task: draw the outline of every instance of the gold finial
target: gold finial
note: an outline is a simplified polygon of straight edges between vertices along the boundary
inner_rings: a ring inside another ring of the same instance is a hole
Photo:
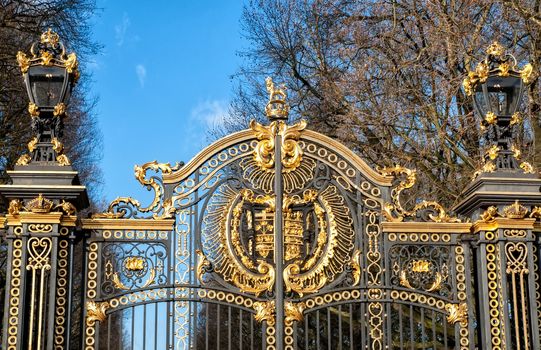
[[[55,49],[59,42],[59,36],[57,33],[53,32],[51,28],[50,27],[47,31],[41,34],[40,40],[42,44],[48,44]]]
[[[503,47],[499,42],[495,41],[491,44],[490,44],[486,51],[487,54],[490,55],[497,56],[501,56],[505,53],[505,49]]]
[[[285,91],[286,89],[283,83],[280,87],[275,87],[271,77],[266,77],[266,86],[269,93],[269,101],[265,109],[267,117],[272,120],[284,120],[288,118],[289,110],[289,106],[286,101],[287,95]]]

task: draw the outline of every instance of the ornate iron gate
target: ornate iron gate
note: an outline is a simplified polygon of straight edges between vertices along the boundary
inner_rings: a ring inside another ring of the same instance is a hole
[[[414,182],[414,173],[399,167],[376,172],[344,146],[322,135],[306,129],[306,122],[288,125],[285,92],[268,81],[270,100],[266,110],[271,125],[265,126],[253,121],[249,129],[224,138],[203,151],[188,164],[173,166],[151,162],[135,169],[137,179],[156,194],[147,208],[130,198],[119,198],[112,203],[108,212],[83,221],[83,228],[92,230],[87,243],[87,293],[86,344],[88,348],[109,348],[118,331],[118,322],[130,330],[123,346],[157,348],[280,348],[283,343],[286,349],[405,348],[421,343],[434,348],[468,347],[470,335],[466,301],[468,291],[465,271],[468,266],[460,233],[469,232],[470,225],[448,217],[436,203],[424,206],[423,212],[408,213],[400,206],[400,192]],[[426,224],[391,226],[382,223],[385,214],[390,221],[418,214],[430,221],[449,223],[437,228]],[[127,325],[117,320],[127,313],[132,320]],[[392,185],[393,174],[403,178]]]
[[[398,166],[374,170],[345,146],[307,128],[305,121],[289,124],[285,90],[267,81],[270,98],[265,110],[270,123],[266,126],[252,121],[249,129],[227,136],[208,147],[187,164],[174,165],[150,162],[134,169],[137,180],[154,194],[148,207],[133,198],[114,199],[107,211],[79,221],[76,212],[88,205],[84,186],[80,185],[59,140],[65,104],[39,106],[31,102],[29,108],[38,133],[10,175],[13,183],[0,186],[0,194],[9,201],[8,213],[0,218],[7,246],[7,281],[2,345],[7,349],[266,349],[527,349],[539,347],[541,301],[539,272],[541,229],[541,181],[527,162],[520,162],[513,140],[520,115],[488,114],[483,122],[487,140],[494,143],[486,152],[485,163],[455,209],[466,221],[451,216],[436,202],[418,201],[410,211],[402,206],[401,195],[416,183],[415,171]],[[45,32],[31,59],[20,53],[18,59],[28,85],[55,75],[65,94],[77,76],[75,54],[66,55],[56,33]],[[531,77],[531,65],[518,72],[498,47],[492,47],[486,61],[464,81],[467,93],[490,94],[495,88],[501,105],[501,77],[510,77],[518,92]]]

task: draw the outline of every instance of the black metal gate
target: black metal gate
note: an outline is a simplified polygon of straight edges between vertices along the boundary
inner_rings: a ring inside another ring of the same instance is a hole
[[[147,208],[130,198],[119,198],[112,203],[108,212],[84,221],[83,227],[93,231],[87,242],[87,317],[86,340],[87,348],[204,349],[273,348],[300,349],[345,349],[428,348],[457,348],[458,344],[468,347],[470,333],[466,303],[466,258],[460,234],[469,231],[469,224],[451,223],[436,230],[420,222],[412,232],[404,222],[397,231],[382,224],[384,214],[391,221],[416,214],[430,221],[459,222],[448,217],[436,203],[425,206],[426,213],[405,213],[399,202],[400,191],[414,183],[414,173],[399,167],[376,172],[344,146],[320,134],[305,129],[307,123],[287,124],[287,107],[284,93],[269,82],[270,101],[266,111],[271,123],[267,126],[252,122],[251,129],[228,136],[207,148],[186,165],[148,163],[135,169],[138,180],[156,193],[153,201]],[[392,175],[403,176],[394,185]]]
[[[88,205],[84,186],[80,185],[58,138],[66,106],[61,101],[54,106],[30,104],[29,109],[38,133],[10,175],[13,183],[0,186],[0,193],[9,203],[8,211],[0,220],[7,246],[6,299],[4,305],[3,347],[9,350],[82,348],[87,349],[368,349],[527,349],[539,347],[541,300],[539,271],[541,231],[541,180],[527,162],[521,162],[514,141],[520,115],[487,113],[482,125],[492,146],[486,151],[484,163],[455,209],[466,221],[451,216],[436,202],[418,201],[409,209],[402,206],[401,195],[416,183],[416,172],[396,165],[375,171],[349,149],[324,135],[308,130],[304,121],[289,124],[285,90],[268,80],[267,126],[252,121],[249,129],[227,136],[208,147],[187,164],[147,163],[134,169],[137,180],[154,194],[148,207],[133,198],[114,199],[107,211],[79,221],[76,212]],[[532,66],[518,71],[500,47],[492,45],[487,59],[465,79],[464,90],[500,104],[531,79]],[[37,75],[49,79],[54,73],[73,82],[76,76],[76,56],[66,54],[55,33],[48,31],[41,37],[39,56],[34,49],[30,59],[20,52],[18,61],[29,85]],[[500,91],[503,77],[509,78],[515,89]]]

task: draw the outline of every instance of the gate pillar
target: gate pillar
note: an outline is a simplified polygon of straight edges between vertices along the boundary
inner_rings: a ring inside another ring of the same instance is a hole
[[[475,72],[471,72],[464,82],[465,91],[473,96],[477,112],[482,118],[481,127],[483,131],[484,162],[474,179],[461,195],[463,199],[454,209],[457,213],[471,218],[474,223],[471,228],[476,237],[472,242],[474,254],[473,258],[476,298],[479,349],[528,349],[540,347],[539,328],[539,299],[538,260],[539,219],[541,215],[541,180],[530,164],[521,160],[517,134],[522,120],[519,110],[519,103],[523,86],[531,81],[531,66],[527,65],[521,70],[516,69],[514,57],[507,55],[499,45],[493,43],[487,52],[487,59],[479,64]],[[500,70],[507,65],[511,68],[507,71]]]
[[[8,212],[0,222],[3,226],[8,249],[8,260],[2,343],[2,349],[70,349],[72,325],[79,326],[73,318],[78,315],[76,303],[83,300],[74,293],[74,281],[80,281],[80,274],[73,272],[76,244],[81,237],[77,230],[77,212],[89,206],[85,187],[80,184],[77,172],[71,167],[69,159],[63,152],[63,146],[60,140],[67,99],[77,75],[77,61],[74,54],[66,55],[57,35],[49,30],[41,36],[41,40],[32,46],[32,58],[19,51],[17,57],[30,98],[29,111],[32,118],[33,139],[28,143],[28,152],[20,157],[14,169],[8,172],[12,184],[0,185],[0,195],[9,206]]]

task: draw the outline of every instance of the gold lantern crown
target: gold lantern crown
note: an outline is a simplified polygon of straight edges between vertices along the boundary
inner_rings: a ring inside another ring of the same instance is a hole
[[[285,91],[286,89],[283,84],[276,88],[271,78],[269,76],[266,80],[266,86],[269,93],[269,101],[265,109],[267,117],[271,120],[284,120],[288,118],[290,108],[286,101],[287,95]]]

